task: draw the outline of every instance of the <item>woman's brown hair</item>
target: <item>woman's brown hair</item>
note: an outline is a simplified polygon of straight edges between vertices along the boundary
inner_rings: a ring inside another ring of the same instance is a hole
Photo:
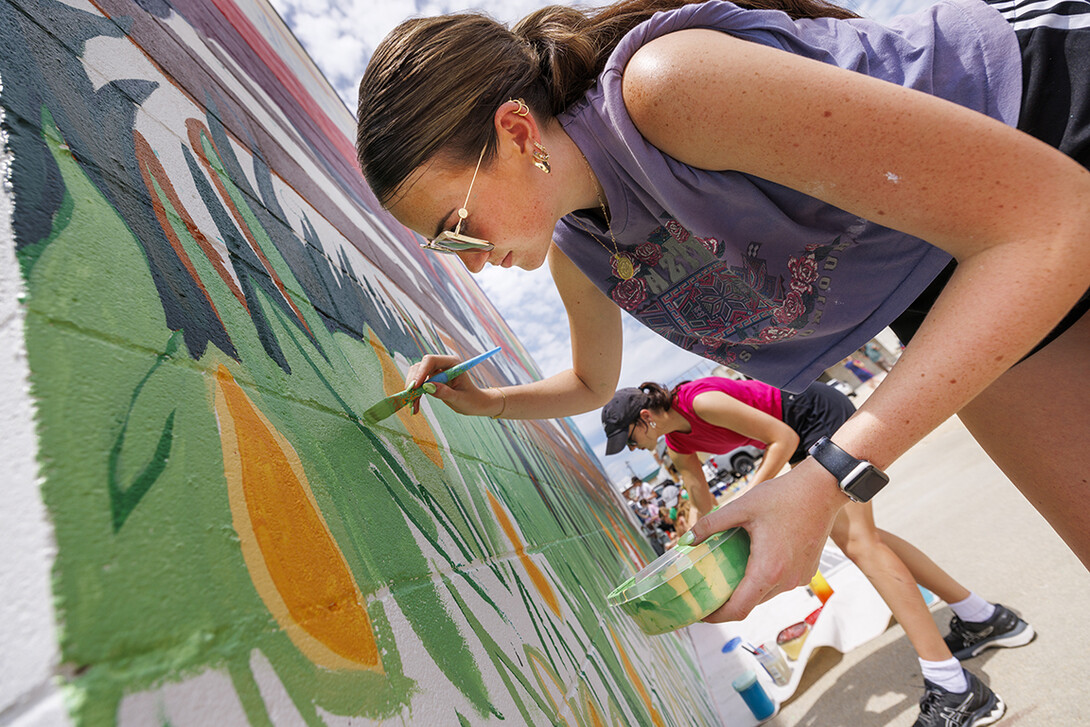
[[[664,412],[670,410],[681,386],[690,382],[687,380],[679,383],[672,389],[668,391],[658,383],[652,382],[644,382],[638,388],[646,394],[649,398],[646,408],[657,411]]]
[[[510,29],[481,13],[466,13],[405,20],[376,47],[359,87],[357,151],[362,171],[381,204],[390,205],[408,175],[442,151],[447,161],[454,164],[473,164],[484,147],[486,163],[494,152],[493,114],[498,106],[509,99],[522,98],[539,119],[552,119],[581,97],[594,83],[616,45],[627,32],[657,12],[684,6],[686,0],[623,0],[612,5],[585,11],[558,5],[545,7],[525,17]],[[795,19],[820,17],[849,18],[855,14],[822,0],[734,0],[741,8],[782,10]]]

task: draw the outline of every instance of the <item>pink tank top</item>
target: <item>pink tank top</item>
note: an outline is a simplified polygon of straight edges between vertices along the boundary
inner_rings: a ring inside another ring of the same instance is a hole
[[[688,433],[674,432],[665,436],[666,443],[672,451],[682,454],[701,452],[713,454],[723,454],[745,444],[765,449],[766,443],[742,435],[732,430],[705,422],[693,410],[693,400],[699,394],[710,391],[722,392],[779,420],[783,420],[781,393],[779,389],[755,380],[736,381],[722,377],[707,377],[686,383],[680,386],[672,406],[691,424],[692,431]]]

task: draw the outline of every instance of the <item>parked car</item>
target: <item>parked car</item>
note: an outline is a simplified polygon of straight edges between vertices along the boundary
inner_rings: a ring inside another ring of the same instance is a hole
[[[752,445],[745,445],[725,454],[712,456],[704,463],[704,470],[709,486],[714,488],[721,484],[728,484],[739,478],[749,474],[756,469],[758,460],[763,456],[763,450]]]

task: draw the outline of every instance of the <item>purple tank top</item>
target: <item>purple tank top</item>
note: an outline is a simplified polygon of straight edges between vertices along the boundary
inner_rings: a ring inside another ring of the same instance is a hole
[[[656,14],[625,35],[593,88],[558,119],[588,160],[605,191],[619,248],[637,268],[635,277],[623,281],[612,268],[610,251],[568,215],[557,225],[553,240],[584,274],[626,311],[674,344],[788,391],[800,392],[822,372],[863,345],[905,309],[948,262],[951,256],[923,241],[853,215],[807,195],[749,174],[700,170],[678,162],[644,141],[626,112],[622,96],[622,71],[635,51],[654,38],[684,28],[709,28],[936,95],[986,114],[1012,126],[1017,124],[1021,87],[1021,61],[1014,32],[998,12],[979,0],[945,0],[920,12],[881,24],[863,19],[791,19],[780,11],[746,10],[721,0],[711,0]],[[579,220],[607,242],[609,232],[590,217]]]

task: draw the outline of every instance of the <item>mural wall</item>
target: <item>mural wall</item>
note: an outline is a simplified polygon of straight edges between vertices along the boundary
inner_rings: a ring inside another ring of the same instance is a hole
[[[706,725],[717,720],[685,636],[646,637],[605,606],[604,594],[651,557],[581,437],[567,421],[511,422],[461,417],[439,405],[365,426],[358,416],[380,398],[401,388],[406,367],[427,351],[449,351],[466,358],[499,344],[504,351],[470,373],[482,384],[511,384],[538,376],[531,360],[458,261],[420,252],[413,236],[381,211],[354,166],[353,119],[263,0],[0,0],[0,76],[6,177],[0,217],[4,435],[6,553],[0,563],[4,648],[0,663],[0,720],[6,724],[53,724],[46,711],[79,725],[459,724]]]

